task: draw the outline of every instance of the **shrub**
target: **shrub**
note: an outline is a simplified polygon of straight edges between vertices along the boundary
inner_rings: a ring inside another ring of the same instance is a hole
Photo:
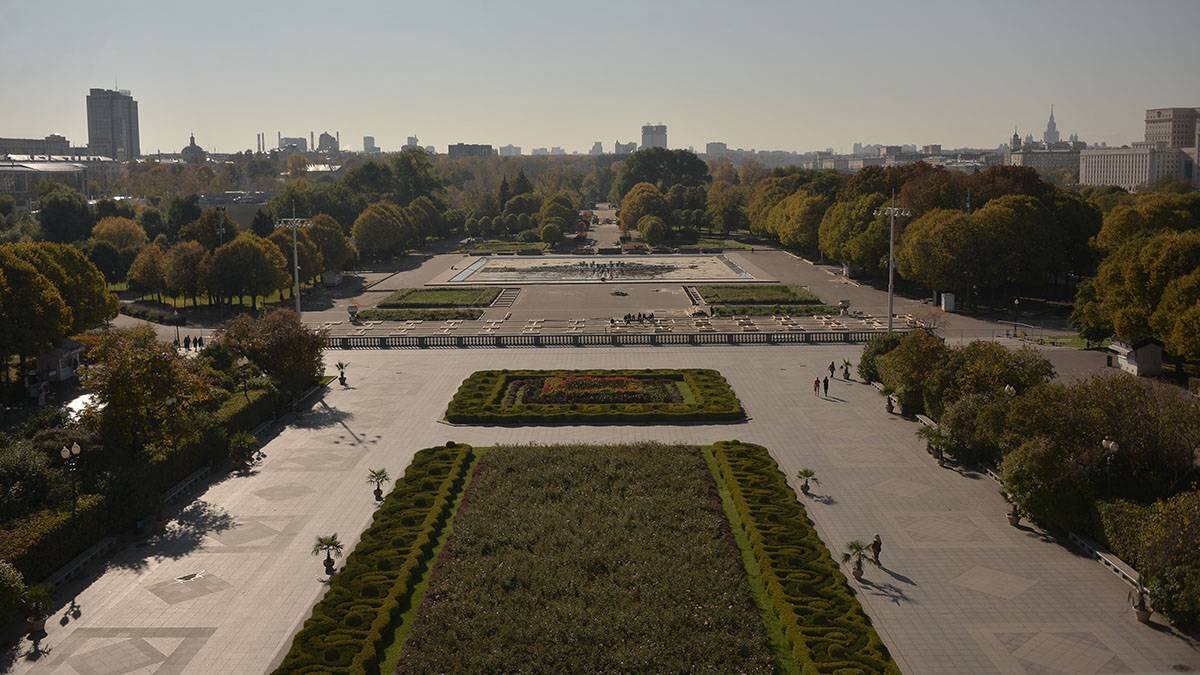
[[[1007,396],[974,394],[963,397],[949,405],[941,417],[939,426],[949,437],[950,451],[958,461],[969,465],[998,462],[1001,458],[1007,413],[1011,401]]]
[[[542,242],[550,244],[555,244],[561,241],[563,237],[563,233],[561,224],[553,222],[548,222],[541,227],[540,234],[540,238]]]
[[[7,447],[0,446],[0,522],[28,513],[42,505],[50,491],[51,477],[52,473],[46,454],[32,447],[30,443],[20,442]]]
[[[388,639],[394,635],[397,620],[423,576],[437,540],[447,522],[474,455],[469,445],[428,448],[417,452],[404,475],[376,511],[370,526],[364,531],[341,571],[332,578],[328,589],[294,639],[276,673],[347,673],[376,672]]]
[[[894,349],[905,336],[901,333],[887,333],[873,336],[865,346],[857,368],[860,379],[870,382],[876,382],[881,380],[878,370],[878,359]]]
[[[1155,504],[1151,510],[1142,539],[1139,570],[1146,579],[1152,606],[1183,630],[1190,630],[1200,625],[1200,545],[1200,490],[1180,494]]]
[[[1096,501],[1096,528],[1095,533],[1108,548],[1126,563],[1136,568],[1139,566],[1142,534],[1146,527],[1151,513],[1151,508],[1126,500],[1117,499]]]
[[[779,619],[793,656],[802,673],[845,672],[900,673],[898,668],[878,636],[847,583],[770,453],[764,447],[732,441],[711,446],[719,478],[729,493],[752,553],[760,568],[772,612]]]
[[[7,560],[30,581],[41,581],[108,534],[109,530],[105,499],[98,495],[80,495],[76,512],[52,509],[43,510],[9,522],[0,527],[0,560]]]
[[[20,571],[9,562],[0,560],[0,623],[6,623],[21,605],[24,600],[26,589],[25,581]]]
[[[449,404],[446,414],[447,422],[467,424],[504,424],[515,425],[537,423],[629,423],[633,424],[738,421],[746,418],[740,402],[722,375],[716,370],[687,369],[683,370],[619,370],[557,371],[535,370],[507,371],[478,371],[464,381]],[[535,378],[580,378],[589,376],[644,378],[675,381],[683,400],[676,402],[599,402],[595,399],[580,398],[578,402],[527,403],[511,390],[514,384],[520,386]]]
[[[913,414],[922,410],[923,400],[923,391],[926,380],[949,355],[950,351],[939,337],[923,330],[907,333],[896,347],[878,359],[878,371],[882,382],[889,391],[897,393],[906,414]]]
[[[274,389],[250,389],[247,394],[236,392],[223,402],[215,413],[218,424],[232,432],[248,431],[273,418],[280,397]]]
[[[468,320],[476,320],[483,316],[483,309],[459,308],[400,309],[373,308],[361,310],[358,315],[363,321],[407,321],[411,320],[440,321],[455,319]]]

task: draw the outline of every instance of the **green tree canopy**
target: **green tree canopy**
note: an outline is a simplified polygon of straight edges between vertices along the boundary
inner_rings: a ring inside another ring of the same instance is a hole
[[[289,277],[287,260],[275,245],[262,238],[252,234],[243,232],[234,239],[216,249],[209,264],[206,285],[214,295],[224,298],[251,296],[253,305],[257,307],[257,297],[268,295],[288,284]]]
[[[159,296],[166,288],[167,260],[163,250],[156,245],[149,245],[142,248],[130,267],[129,276],[130,284],[141,293],[151,293]]]
[[[181,241],[166,251],[166,266],[165,285],[167,290],[173,294],[193,298],[193,305],[196,298],[204,288],[205,268],[208,251],[198,241]]]
[[[354,259],[356,253],[344,233],[342,228],[332,217],[325,214],[319,214],[312,219],[312,225],[309,231],[310,238],[320,251],[325,270],[339,272],[345,269],[346,265]]]
[[[680,149],[647,148],[636,152],[625,159],[615,185],[618,197],[623,198],[639,183],[651,183],[661,191],[667,191],[674,185],[681,184],[686,186],[703,185],[710,180],[707,165],[692,152]]]
[[[110,243],[119,251],[135,252],[148,242],[147,233],[138,223],[131,219],[117,216],[110,216],[102,219],[95,225],[92,231],[92,238]]]
[[[38,215],[43,236],[50,241],[68,243],[86,239],[91,232],[93,219],[86,200],[83,195],[65,185],[54,183],[38,200],[39,210]]]
[[[33,266],[15,253],[9,245],[0,246],[0,355],[6,363],[11,356],[25,358],[34,356],[58,344],[68,333],[72,324],[72,312],[53,283]]]
[[[106,281],[102,273],[80,250],[72,246],[48,242],[11,244],[11,251],[32,265],[54,284],[60,295],[71,311],[72,319],[69,332],[79,333],[101,325],[116,316],[118,307],[117,297],[108,291]]]
[[[886,257],[888,246],[888,225],[886,216],[876,216],[873,212],[886,202],[884,195],[879,193],[871,193],[853,199],[836,201],[825,213],[819,226],[818,237],[821,252],[827,257],[843,261],[869,274],[876,274],[882,269],[886,269]]]
[[[779,240],[780,244],[786,247],[813,250],[817,249],[820,223],[830,203],[824,196],[811,194],[805,190],[800,190],[779,201],[769,214],[767,220],[767,230]]]
[[[639,221],[647,215],[653,215],[665,220],[670,217],[670,212],[665,200],[657,187],[649,182],[638,184],[628,191],[621,203],[620,216],[621,231],[628,231],[636,228]]]

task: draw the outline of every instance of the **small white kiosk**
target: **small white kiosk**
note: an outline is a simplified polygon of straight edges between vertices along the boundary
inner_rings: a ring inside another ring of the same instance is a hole
[[[1110,351],[1116,355],[1118,366],[1124,371],[1137,376],[1156,376],[1162,372],[1162,357],[1163,347],[1162,343],[1152,338],[1144,338],[1132,343],[1113,341],[1109,347]]]

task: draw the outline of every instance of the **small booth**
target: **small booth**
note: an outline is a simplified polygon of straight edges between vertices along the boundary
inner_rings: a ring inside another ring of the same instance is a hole
[[[1139,376],[1156,376],[1162,372],[1162,358],[1163,346],[1161,342],[1152,338],[1144,338],[1132,343],[1128,343],[1121,341],[1113,341],[1109,347],[1109,351],[1115,355],[1117,364],[1124,372]]]

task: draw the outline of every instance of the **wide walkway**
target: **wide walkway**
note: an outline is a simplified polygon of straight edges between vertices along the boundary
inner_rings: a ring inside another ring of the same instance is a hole
[[[383,466],[398,477],[417,449],[451,440],[476,444],[567,441],[618,442],[646,439],[693,444],[734,438],[767,445],[789,476],[807,465],[822,481],[806,503],[823,539],[836,553],[849,540],[882,535],[884,569],[868,568],[859,596],[905,673],[1165,672],[1184,667],[1200,671],[1200,654],[1164,628],[1139,625],[1126,605],[1127,586],[1096,563],[1075,555],[1032,528],[1011,528],[1004,519],[1006,507],[991,479],[938,468],[914,435],[915,424],[885,413],[882,399],[870,385],[833,380],[828,399],[813,396],[811,383],[831,361],[857,360],[858,347],[748,347],[362,351],[328,354],[327,361],[349,360],[349,388],[338,387],[266,446],[267,461],[252,475],[229,477],[210,487],[161,536],[120,551],[111,567],[75,597],[80,613],[76,619],[61,607],[48,623],[47,654],[37,661],[18,660],[15,671],[105,675],[130,672],[254,673],[270,669],[325,588],[320,560],[309,554],[315,536],[337,532],[350,551],[375,508],[366,470]],[[724,371],[753,419],[725,426],[456,428],[437,421],[460,381],[476,369],[493,368],[710,367]]]

